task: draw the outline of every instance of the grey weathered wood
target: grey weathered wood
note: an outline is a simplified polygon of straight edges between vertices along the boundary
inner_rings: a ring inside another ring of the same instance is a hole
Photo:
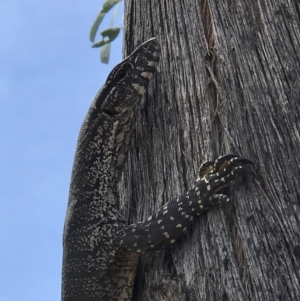
[[[300,300],[300,121],[300,5],[298,0],[205,0],[164,1],[146,0],[126,0],[125,5],[125,53],[132,51],[137,44],[153,36],[158,38],[162,46],[162,56],[158,74],[150,89],[141,114],[120,189],[129,221],[141,221],[164,203],[189,187],[194,180],[201,162],[225,153],[235,153],[252,159],[256,163],[257,178],[236,183],[230,196],[232,201],[230,205],[212,210],[197,220],[189,234],[170,251],[143,254],[134,291],[136,300]]]

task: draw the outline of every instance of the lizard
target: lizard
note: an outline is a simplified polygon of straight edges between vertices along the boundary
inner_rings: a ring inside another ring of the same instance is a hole
[[[161,53],[160,45],[155,37],[138,46],[132,53],[114,68],[92,102],[81,127],[78,139],[72,172],[68,203],[63,236],[62,301],[131,301],[133,288],[139,257],[143,252],[174,244],[185,233],[195,217],[215,205],[229,201],[228,197],[218,191],[234,180],[249,172],[249,164],[253,164],[251,160],[230,154],[221,156],[215,160],[206,162],[201,165],[197,179],[188,191],[168,202],[144,221],[128,225],[119,210],[119,198],[117,187],[129,149],[141,100],[155,74]]]

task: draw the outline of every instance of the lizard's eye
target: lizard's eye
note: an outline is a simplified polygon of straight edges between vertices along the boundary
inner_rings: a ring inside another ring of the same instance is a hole
[[[128,72],[128,71],[131,67],[131,65],[127,63],[128,64],[126,64],[119,69],[116,73],[114,77],[115,79],[120,80],[124,79],[127,76]]]
[[[126,77],[127,73],[125,69],[122,68],[116,73],[115,78],[119,80],[120,80]]]

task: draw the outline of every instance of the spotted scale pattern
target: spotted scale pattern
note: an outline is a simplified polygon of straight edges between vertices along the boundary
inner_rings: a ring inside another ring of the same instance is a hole
[[[67,211],[65,221],[63,241],[62,301],[116,301],[131,300],[132,288],[138,259],[138,255],[129,251],[119,249],[113,243],[115,235],[118,231],[126,226],[126,222],[119,212],[119,197],[117,191],[117,186],[129,148],[131,138],[135,125],[141,99],[154,75],[160,56],[160,45],[156,39],[152,38],[139,46],[125,59],[113,69],[92,103],[82,124],[78,139],[72,173]]]
[[[210,161],[201,165],[199,174],[197,179],[189,191],[170,201],[149,217],[146,221],[130,225],[125,228],[120,230],[116,238],[116,244],[125,248],[139,253],[156,248],[163,247],[175,243],[178,239],[184,235],[196,216],[198,216],[204,211],[218,204],[229,202],[229,198],[225,195],[217,192],[228,185],[234,180],[247,173],[253,173],[247,165],[252,164],[250,160],[229,154],[224,156],[219,157],[216,161]]]
[[[63,242],[62,301],[130,301],[139,257],[142,252],[173,244],[185,233],[195,217],[205,210],[219,203],[227,202],[229,198],[218,191],[233,180],[248,172],[247,166],[251,161],[232,155],[222,156],[216,160],[202,164],[197,180],[188,192],[169,202],[143,222],[127,225],[119,210],[120,201],[117,188],[128,151],[142,96],[147,91],[149,83],[153,78],[160,58],[160,46],[156,39],[152,38],[135,49],[132,54],[113,69],[92,103],[84,120],[79,134],[73,167],[64,231]]]

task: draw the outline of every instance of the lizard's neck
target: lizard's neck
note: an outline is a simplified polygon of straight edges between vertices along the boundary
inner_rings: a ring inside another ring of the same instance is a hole
[[[70,194],[70,198],[76,199],[76,203],[97,201],[97,197],[102,202],[108,202],[114,206],[118,205],[117,198],[117,184],[119,181],[130,144],[132,132],[135,126],[135,109],[131,113],[121,118],[113,118],[110,116],[100,115],[92,104],[81,128],[78,140],[73,169]]]

